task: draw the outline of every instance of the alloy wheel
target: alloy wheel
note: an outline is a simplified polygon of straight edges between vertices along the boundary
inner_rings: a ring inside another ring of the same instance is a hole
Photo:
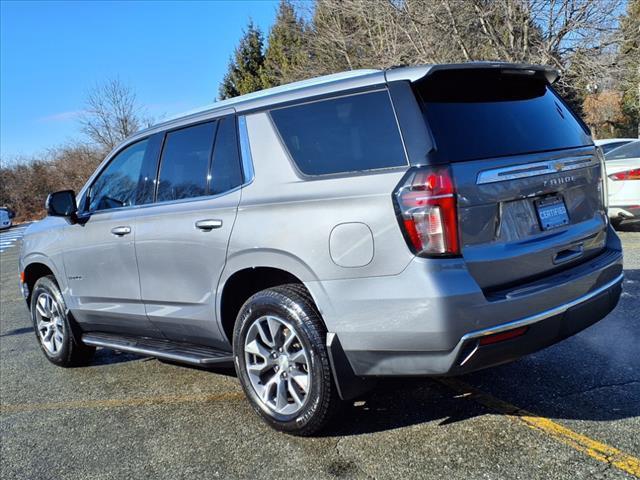
[[[256,319],[249,328],[245,339],[244,348],[246,370],[252,386],[260,400],[269,409],[280,415],[291,415],[296,414],[302,409],[306,402],[311,384],[310,356],[292,325],[288,322],[276,316],[268,315]]]
[[[55,355],[59,352],[63,345],[65,332],[64,323],[61,309],[58,303],[49,293],[43,292],[38,297],[36,303],[36,323],[39,337],[42,344],[48,353]]]

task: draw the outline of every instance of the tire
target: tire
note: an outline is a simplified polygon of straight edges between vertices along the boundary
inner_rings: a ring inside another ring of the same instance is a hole
[[[53,276],[46,276],[38,279],[34,286],[31,298],[31,314],[36,336],[42,351],[50,362],[61,367],[73,367],[87,365],[92,359],[96,348],[81,344],[76,338],[73,321],[70,317],[60,290]]]
[[[312,435],[323,428],[341,405],[332,376],[326,345],[326,330],[316,306],[304,286],[296,284],[288,284],[261,291],[250,297],[240,310],[234,329],[233,340],[234,361],[238,378],[253,408],[267,423],[277,430],[300,436]]]

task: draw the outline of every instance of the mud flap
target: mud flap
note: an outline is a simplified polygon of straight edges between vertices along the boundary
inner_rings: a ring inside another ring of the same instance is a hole
[[[355,375],[346,355],[336,334],[329,332],[326,340],[333,376],[339,395],[342,400],[353,400],[365,394],[375,387],[376,381],[374,378],[366,378]]]

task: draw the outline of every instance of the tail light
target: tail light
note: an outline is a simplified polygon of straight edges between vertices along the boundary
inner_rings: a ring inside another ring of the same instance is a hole
[[[596,147],[596,152],[600,167],[600,173],[598,186],[598,190],[601,195],[603,211],[605,222],[609,222],[606,212],[607,211],[609,202],[608,197],[608,187],[606,174],[605,159],[603,151],[600,147]]]
[[[451,256],[460,254],[458,235],[457,214],[454,184],[448,167],[434,167],[430,168],[417,168],[409,171],[394,193],[401,229],[410,248],[414,253],[424,256]]]
[[[609,175],[609,178],[614,181],[629,180],[640,180],[640,168],[619,172]]]

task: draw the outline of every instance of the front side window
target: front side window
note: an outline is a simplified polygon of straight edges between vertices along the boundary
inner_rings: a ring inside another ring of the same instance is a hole
[[[89,211],[93,212],[97,211],[131,206],[145,203],[146,199],[141,194],[139,187],[141,180],[144,176],[145,157],[149,144],[149,139],[145,139],[128,147],[115,156],[105,169],[101,173],[92,186],[89,195]]]
[[[270,114],[294,162],[302,173],[308,175],[319,175],[380,169],[406,165],[407,162],[395,116],[387,91],[376,91],[271,110]]]
[[[157,198],[158,202],[192,198],[207,195],[209,164],[217,122],[210,122],[184,128],[167,133],[161,161]]]

